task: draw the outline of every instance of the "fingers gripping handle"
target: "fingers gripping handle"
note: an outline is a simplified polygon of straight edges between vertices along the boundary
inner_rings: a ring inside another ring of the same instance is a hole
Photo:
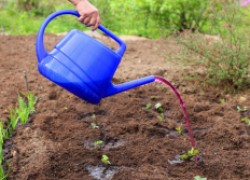
[[[78,12],[74,10],[62,10],[51,14],[51,15],[47,17],[41,26],[37,36],[36,43],[36,51],[38,62],[39,62],[48,54],[44,46],[44,42],[43,39],[45,30],[47,26],[52,20],[58,16],[67,14],[74,15],[78,17],[80,16]],[[110,31],[103,26],[99,24],[98,28],[106,34],[117,42],[120,46],[115,52],[121,56],[123,56],[124,53],[126,49],[126,44],[120,39],[116,36]]]

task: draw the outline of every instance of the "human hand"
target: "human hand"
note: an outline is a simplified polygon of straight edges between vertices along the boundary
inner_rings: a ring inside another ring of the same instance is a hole
[[[92,26],[92,30],[96,30],[99,24],[100,24],[100,20],[99,13],[96,7],[91,4],[88,0],[71,0],[71,2],[75,5],[76,9],[80,15],[79,20],[79,21],[88,26]]]

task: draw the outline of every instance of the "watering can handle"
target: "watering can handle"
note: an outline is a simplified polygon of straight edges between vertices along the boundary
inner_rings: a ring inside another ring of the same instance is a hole
[[[36,49],[37,57],[39,62],[45,57],[46,57],[48,53],[47,52],[44,46],[44,42],[43,39],[45,30],[47,26],[50,22],[51,21],[58,16],[68,14],[74,15],[78,17],[80,16],[78,12],[74,10],[62,10],[51,14],[52,15],[48,16],[41,26],[37,36],[36,43]],[[110,31],[103,26],[99,24],[98,28],[114,40],[121,46],[115,51],[118,55],[123,56],[124,53],[126,49],[126,44],[120,39],[116,36]]]

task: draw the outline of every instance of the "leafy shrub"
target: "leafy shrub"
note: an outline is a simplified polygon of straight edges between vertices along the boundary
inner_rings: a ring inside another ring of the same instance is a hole
[[[250,40],[248,36],[249,32],[247,28],[243,28],[245,23],[244,14],[245,12],[239,7],[238,3],[232,3],[228,0],[228,3],[224,3],[218,4],[218,1],[215,7],[223,7],[220,11],[216,10],[213,17],[215,22],[218,24],[212,27],[214,32],[217,32],[218,36],[207,36],[200,34],[189,34],[188,37],[182,38],[179,39],[179,42],[192,51],[199,55],[196,61],[193,61],[196,65],[201,66],[205,69],[205,76],[200,77],[205,79],[205,82],[215,85],[224,86],[226,90],[233,91],[241,89],[248,85],[249,85],[249,76],[250,52],[249,48],[250,44]]]
[[[150,8],[150,11],[152,14],[153,19],[163,26],[165,28],[171,29],[173,31],[182,31],[186,29],[199,30],[207,23],[208,19],[208,14],[209,0],[174,0],[176,1],[168,0],[144,0],[150,5],[148,6],[143,6],[146,8]]]
[[[43,0],[44,1],[32,0],[17,0],[16,6],[17,10],[25,11],[29,11],[33,13],[34,15],[39,16],[45,15],[51,13],[55,11],[55,6],[53,5],[57,4],[53,1]]]

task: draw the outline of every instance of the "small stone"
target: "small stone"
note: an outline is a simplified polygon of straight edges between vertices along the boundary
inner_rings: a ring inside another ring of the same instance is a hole
[[[240,97],[239,98],[239,102],[244,102],[248,99],[246,97],[242,96]]]
[[[12,157],[15,157],[17,153],[18,152],[14,150],[14,151],[11,152]]]

